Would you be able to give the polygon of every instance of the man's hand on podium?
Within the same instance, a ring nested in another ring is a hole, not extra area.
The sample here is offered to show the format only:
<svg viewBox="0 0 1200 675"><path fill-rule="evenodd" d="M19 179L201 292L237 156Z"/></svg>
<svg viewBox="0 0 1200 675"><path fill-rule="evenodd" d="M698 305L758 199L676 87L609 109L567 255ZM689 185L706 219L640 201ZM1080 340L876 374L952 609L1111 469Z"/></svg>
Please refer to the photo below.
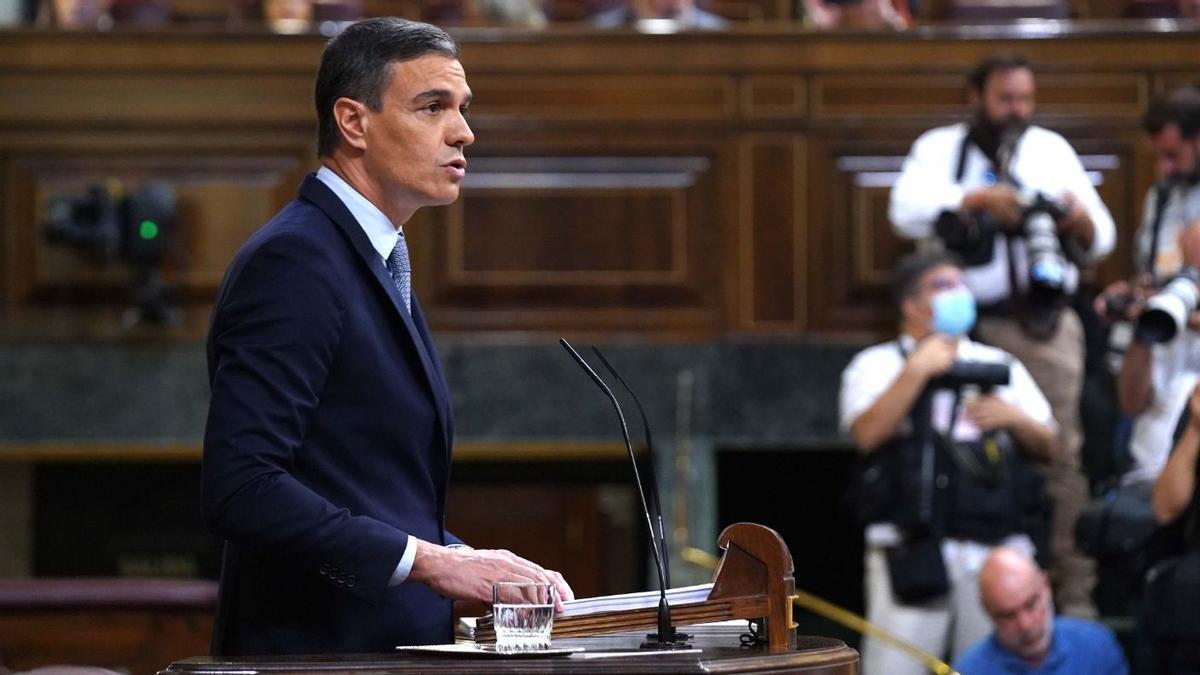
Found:
<svg viewBox="0 0 1200 675"><path fill-rule="evenodd" d="M417 547L408 580L424 583L441 595L456 601L479 603L489 608L492 601L492 584L499 581L550 583L557 588L556 613L563 610L562 602L574 599L573 591L559 572L546 569L506 550L478 550L464 547L448 548L414 538ZM456 614L460 605L456 602Z"/></svg>

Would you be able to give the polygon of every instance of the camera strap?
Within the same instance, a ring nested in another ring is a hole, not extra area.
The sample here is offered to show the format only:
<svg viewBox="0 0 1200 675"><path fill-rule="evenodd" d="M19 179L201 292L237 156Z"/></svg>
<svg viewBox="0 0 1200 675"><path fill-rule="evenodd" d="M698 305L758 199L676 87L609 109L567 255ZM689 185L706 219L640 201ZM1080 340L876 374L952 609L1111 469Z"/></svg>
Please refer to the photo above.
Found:
<svg viewBox="0 0 1200 675"><path fill-rule="evenodd" d="M936 461L936 446L934 440L934 434L943 435L933 430L932 405L934 390L927 387L919 395L910 413L910 419L913 426L914 437L918 443L921 452L919 469L920 487L918 505L918 519L924 526L933 527L935 516L934 512ZM943 438L951 438L956 423L962 392L956 388L947 430ZM906 362L909 355L901 339L897 339L896 345L901 355L902 360Z"/></svg>
<svg viewBox="0 0 1200 675"><path fill-rule="evenodd" d="M921 391L913 405L909 415L913 430L913 436L920 450L920 457L918 473L919 483L917 519L920 524L930 528L934 523L934 475L936 471L935 463L936 459L932 427L932 391L926 388ZM896 345L905 363L909 355L901 339L897 339Z"/></svg>
<svg viewBox="0 0 1200 675"><path fill-rule="evenodd" d="M954 182L957 184L961 183L965 173L966 161L971 141L970 132L964 134L963 138L960 144L954 178Z"/></svg>
<svg viewBox="0 0 1200 675"><path fill-rule="evenodd" d="M1151 237L1146 264L1146 272L1157 282L1156 262L1160 239L1162 222L1171 190L1171 185L1161 183L1155 186L1155 211L1152 222Z"/></svg>

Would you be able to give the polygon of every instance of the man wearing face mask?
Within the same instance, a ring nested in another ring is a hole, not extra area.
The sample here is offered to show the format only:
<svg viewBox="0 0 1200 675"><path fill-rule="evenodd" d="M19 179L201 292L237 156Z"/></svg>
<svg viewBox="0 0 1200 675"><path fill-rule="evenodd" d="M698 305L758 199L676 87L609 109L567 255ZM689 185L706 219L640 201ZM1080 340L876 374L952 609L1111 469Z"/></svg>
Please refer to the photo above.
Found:
<svg viewBox="0 0 1200 675"><path fill-rule="evenodd" d="M1034 547L1025 529L1025 458L1047 459L1053 451L1056 427L1049 405L1027 370L1003 350L973 342L967 335L975 320L975 303L958 262L951 256L913 254L903 259L894 270L892 286L900 314L900 338L859 352L842 374L839 417L863 455L864 470L859 497L859 514L866 526L865 586L868 620L935 655L958 654L990 630L978 600L975 577L990 548L1001 543L1031 551ZM931 382L950 371L955 364L1008 364L1009 382L988 390L978 386L930 390ZM868 637L861 648L864 675L898 675L924 673L923 665L902 652ZM972 450L979 461L1002 467L978 499L964 498L972 484L946 454ZM915 463L924 450L926 436L936 441L936 469L926 482ZM912 518L910 509L925 494L931 495L938 524ZM915 582L937 576L945 587L933 588ZM920 546L934 558L907 556ZM927 494L910 486L927 482L933 488Z"/></svg>
<svg viewBox="0 0 1200 675"><path fill-rule="evenodd" d="M1015 550L998 548L989 555L979 576L980 598L995 627L991 636L975 645L954 664L954 669L967 675L996 675L1034 673L1041 675L1071 675L1085 673L1089 675L1125 675L1128 671L1127 662L1111 630L1098 623L1073 618L1055 617L1053 602L1046 576L1030 558Z"/></svg>
<svg viewBox="0 0 1200 675"><path fill-rule="evenodd" d="M1031 66L1020 56L993 56L981 62L968 77L968 98L973 114L969 121L928 131L916 140L891 193L889 215L895 231L904 238L937 241L963 258L965 282L980 304L976 338L1010 352L1029 368L1048 399L1061 427L1051 462L1041 467L1055 505L1050 555L1051 578L1064 613L1088 617L1096 615L1090 592L1095 584L1095 564L1075 549L1074 525L1087 499L1087 484L1080 470L1081 429L1078 410L1083 378L1084 337L1080 320L1067 306L1078 285L1079 267L1094 265L1114 248L1114 223L1071 145L1058 133L1030 124L1034 110L1035 86Z"/></svg>

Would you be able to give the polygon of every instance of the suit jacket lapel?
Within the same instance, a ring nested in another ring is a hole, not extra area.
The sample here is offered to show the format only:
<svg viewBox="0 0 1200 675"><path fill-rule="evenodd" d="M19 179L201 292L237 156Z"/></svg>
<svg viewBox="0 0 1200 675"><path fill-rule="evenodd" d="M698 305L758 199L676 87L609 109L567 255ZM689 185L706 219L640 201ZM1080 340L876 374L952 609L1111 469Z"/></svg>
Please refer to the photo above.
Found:
<svg viewBox="0 0 1200 675"><path fill-rule="evenodd" d="M422 320L420 330L414 321L382 260L361 227L338 197L313 174L309 174L301 185L299 192L301 196L319 207L338 225L376 281L383 289L405 326L407 335L414 346L421 362L442 426L444 441L449 445L448 421L450 408L445 384L421 333L421 329L426 329ZM414 293L412 299L414 314L418 311Z"/></svg>

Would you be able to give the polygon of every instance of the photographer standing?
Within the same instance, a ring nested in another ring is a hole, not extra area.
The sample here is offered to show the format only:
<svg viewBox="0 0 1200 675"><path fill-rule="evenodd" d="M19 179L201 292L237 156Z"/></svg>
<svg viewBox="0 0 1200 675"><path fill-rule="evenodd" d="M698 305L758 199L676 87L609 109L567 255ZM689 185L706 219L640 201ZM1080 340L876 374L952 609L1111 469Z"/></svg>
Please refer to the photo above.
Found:
<svg viewBox="0 0 1200 675"><path fill-rule="evenodd" d="M1162 282L1199 261L1195 251L1185 254L1183 240L1186 226L1200 219L1200 90L1184 86L1152 104L1142 121L1154 157L1158 181L1146 193L1143 223L1135 238L1135 280L1113 282L1095 301L1096 312L1108 321L1124 322L1124 331L1113 328L1114 347L1126 350L1118 378L1118 397L1123 413L1135 418L1129 442L1130 465L1122 478L1122 484L1151 484L1166 462L1175 428L1200 369L1200 336L1193 330L1182 331L1174 340L1159 346L1131 335L1131 324L1143 310L1143 302ZM1195 315L1189 323L1200 326ZM1196 233L1188 231L1189 239L1196 239Z"/></svg>
<svg viewBox="0 0 1200 675"><path fill-rule="evenodd" d="M1062 613L1091 618L1097 614L1090 595L1095 582L1095 564L1076 550L1073 532L1076 519L1087 498L1087 484L1080 471L1079 401L1083 374L1083 331L1078 317L1066 307L1078 284L1079 266L1095 264L1114 248L1115 226L1073 149L1060 134L1030 124L1035 102L1034 75L1027 61L1018 56L996 56L983 60L968 77L969 102L974 114L968 122L930 130L916 140L891 194L889 216L898 234L909 239L937 239L964 259L964 281L981 305L976 335L983 341L1008 350L1030 369L1049 400L1060 426L1056 450L1043 470L1054 504L1050 572Z"/></svg>
<svg viewBox="0 0 1200 675"><path fill-rule="evenodd" d="M868 620L939 657L949 650L955 656L990 632L990 623L980 604L976 578L990 547L1003 544L1032 552L1031 530L1041 505L1040 482L1019 455L1041 459L1051 456L1056 433L1049 405L1026 369L1002 350L972 342L966 335L975 321L975 300L965 285L962 269L952 257L914 254L902 259L893 273L893 289L901 316L899 339L868 348L856 355L841 376L840 407L841 427L851 434L863 457L857 496L858 516L866 526L865 584ZM867 636L862 645L864 675L915 675L925 672L922 664L896 649Z"/></svg>

